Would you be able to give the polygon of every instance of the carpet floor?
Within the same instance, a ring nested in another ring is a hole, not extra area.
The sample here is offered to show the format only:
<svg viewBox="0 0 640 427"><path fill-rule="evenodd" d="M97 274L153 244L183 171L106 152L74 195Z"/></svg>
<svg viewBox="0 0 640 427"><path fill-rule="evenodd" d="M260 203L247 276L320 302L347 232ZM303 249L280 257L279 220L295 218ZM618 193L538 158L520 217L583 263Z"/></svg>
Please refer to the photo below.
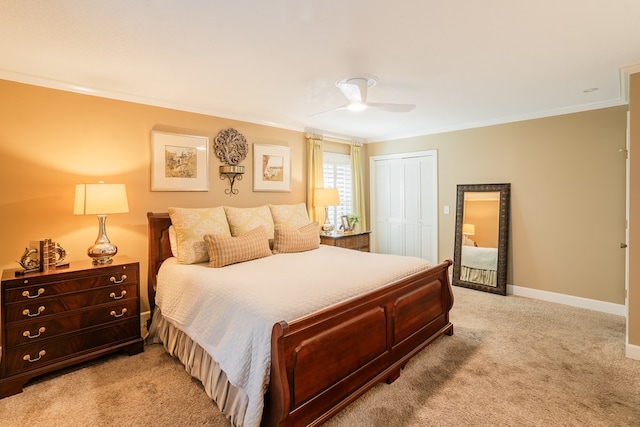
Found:
<svg viewBox="0 0 640 427"><path fill-rule="evenodd" d="M623 317L515 296L504 297L456 287L454 307L451 314L455 335L441 337L412 359L394 383L378 385L326 423L324 427L371 426L375 427L400 426L640 426L640 361L624 358L625 321ZM228 422L205 394L199 382L188 375L180 363L166 354L161 345L147 345L144 353L130 357L118 354L36 379L26 385L23 393L0 400L0 426L229 426Z"/></svg>

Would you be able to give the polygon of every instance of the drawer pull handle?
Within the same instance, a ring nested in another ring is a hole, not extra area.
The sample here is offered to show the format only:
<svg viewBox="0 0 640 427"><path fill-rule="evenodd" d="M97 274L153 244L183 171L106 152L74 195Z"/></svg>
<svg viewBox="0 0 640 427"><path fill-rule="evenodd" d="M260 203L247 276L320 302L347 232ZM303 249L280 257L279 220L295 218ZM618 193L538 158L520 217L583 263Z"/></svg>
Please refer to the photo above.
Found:
<svg viewBox="0 0 640 427"><path fill-rule="evenodd" d="M127 312L127 308L123 308L121 312L121 314L117 314L115 310L111 311L110 314L112 316L116 318L118 318L124 316Z"/></svg>
<svg viewBox="0 0 640 427"><path fill-rule="evenodd" d="M35 362L41 359L46 353L46 351L45 350L41 350L38 354L38 357L32 360L30 355L27 355L23 356L23 360L31 363Z"/></svg>
<svg viewBox="0 0 640 427"><path fill-rule="evenodd" d="M127 276L123 274L120 280L118 280L113 276L110 277L110 281L116 284L118 284L124 282L127 278Z"/></svg>
<svg viewBox="0 0 640 427"><path fill-rule="evenodd" d="M45 291L45 289L43 288L39 288L36 295L30 295L29 291L26 291L26 290L22 292L22 296L23 296L30 299L37 298L42 295Z"/></svg>
<svg viewBox="0 0 640 427"><path fill-rule="evenodd" d="M120 296L116 296L115 292L110 293L110 297L116 300L122 299L127 294L126 290L122 290Z"/></svg>
<svg viewBox="0 0 640 427"><path fill-rule="evenodd" d="M30 331L27 330L23 332L23 336L28 338L31 339L39 337L40 335L46 331L46 328L44 326L39 328L37 335L31 335Z"/></svg>
<svg viewBox="0 0 640 427"><path fill-rule="evenodd" d="M45 309L45 307L44 306L40 306L37 311L37 313L35 313L31 314L29 309L27 309L23 310L22 314L29 317L35 317L40 315Z"/></svg>

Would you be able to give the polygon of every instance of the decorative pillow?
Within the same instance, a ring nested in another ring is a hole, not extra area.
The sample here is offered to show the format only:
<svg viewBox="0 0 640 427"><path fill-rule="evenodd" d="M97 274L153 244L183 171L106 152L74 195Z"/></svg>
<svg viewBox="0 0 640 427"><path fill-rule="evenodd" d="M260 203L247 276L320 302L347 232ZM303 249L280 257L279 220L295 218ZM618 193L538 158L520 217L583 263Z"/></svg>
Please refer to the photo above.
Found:
<svg viewBox="0 0 640 427"><path fill-rule="evenodd" d="M279 224L275 225L273 253L284 253L301 252L319 248L320 239L319 234L319 224L315 222L303 226L299 228L294 228Z"/></svg>
<svg viewBox="0 0 640 427"><path fill-rule="evenodd" d="M204 238L208 250L210 267L223 267L228 265L247 261L272 255L269 245L266 232L264 226L259 226L238 237L232 237L220 235L205 235Z"/></svg>
<svg viewBox="0 0 640 427"><path fill-rule="evenodd" d="M310 223L306 206L303 202L298 204L284 205L268 205L271 212L274 224L275 225L279 224L297 228L306 225Z"/></svg>
<svg viewBox="0 0 640 427"><path fill-rule="evenodd" d="M171 224L168 231L169 235L169 239L171 252L174 257L178 257L177 235L176 234L175 227Z"/></svg>
<svg viewBox="0 0 640 427"><path fill-rule="evenodd" d="M273 239L274 229L274 224L270 209L266 204L264 206L252 208L241 208L225 206L224 208L232 236L236 237L241 236L251 230L256 228L261 225L264 226L268 239Z"/></svg>
<svg viewBox="0 0 640 427"><path fill-rule="evenodd" d="M224 209L223 207L207 208L181 208L169 207L168 212L176 233L178 262L182 264L189 264L200 263L208 261L208 254L206 245L202 236L209 234L231 236Z"/></svg>

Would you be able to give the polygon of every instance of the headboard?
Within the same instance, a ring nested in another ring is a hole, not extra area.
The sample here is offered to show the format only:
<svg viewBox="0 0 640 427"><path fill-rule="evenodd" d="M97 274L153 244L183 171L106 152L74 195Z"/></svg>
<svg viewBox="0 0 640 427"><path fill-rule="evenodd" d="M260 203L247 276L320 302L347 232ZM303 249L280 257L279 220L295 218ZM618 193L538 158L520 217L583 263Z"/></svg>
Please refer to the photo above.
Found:
<svg viewBox="0 0 640 427"><path fill-rule="evenodd" d="M155 298L157 278L157 274L162 263L166 259L172 256L169 239L169 228L171 224L171 220L168 213L159 213L147 212L148 224L148 248L149 252L148 267L148 297L150 309L150 315L153 316L155 305Z"/></svg>

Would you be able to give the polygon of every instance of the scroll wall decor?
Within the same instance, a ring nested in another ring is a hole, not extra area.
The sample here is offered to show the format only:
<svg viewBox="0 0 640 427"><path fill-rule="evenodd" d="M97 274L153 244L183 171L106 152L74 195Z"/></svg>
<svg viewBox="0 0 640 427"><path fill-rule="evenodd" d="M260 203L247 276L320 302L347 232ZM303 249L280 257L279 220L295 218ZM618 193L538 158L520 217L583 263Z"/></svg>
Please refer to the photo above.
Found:
<svg viewBox="0 0 640 427"><path fill-rule="evenodd" d="M233 128L220 131L214 140L214 148L216 155L225 165L220 165L220 180L228 179L230 184L229 188L225 190L225 194L232 195L238 194L239 190L233 188L236 181L242 180L244 172L244 166L238 165L246 158L248 151L248 146L245 137Z"/></svg>

